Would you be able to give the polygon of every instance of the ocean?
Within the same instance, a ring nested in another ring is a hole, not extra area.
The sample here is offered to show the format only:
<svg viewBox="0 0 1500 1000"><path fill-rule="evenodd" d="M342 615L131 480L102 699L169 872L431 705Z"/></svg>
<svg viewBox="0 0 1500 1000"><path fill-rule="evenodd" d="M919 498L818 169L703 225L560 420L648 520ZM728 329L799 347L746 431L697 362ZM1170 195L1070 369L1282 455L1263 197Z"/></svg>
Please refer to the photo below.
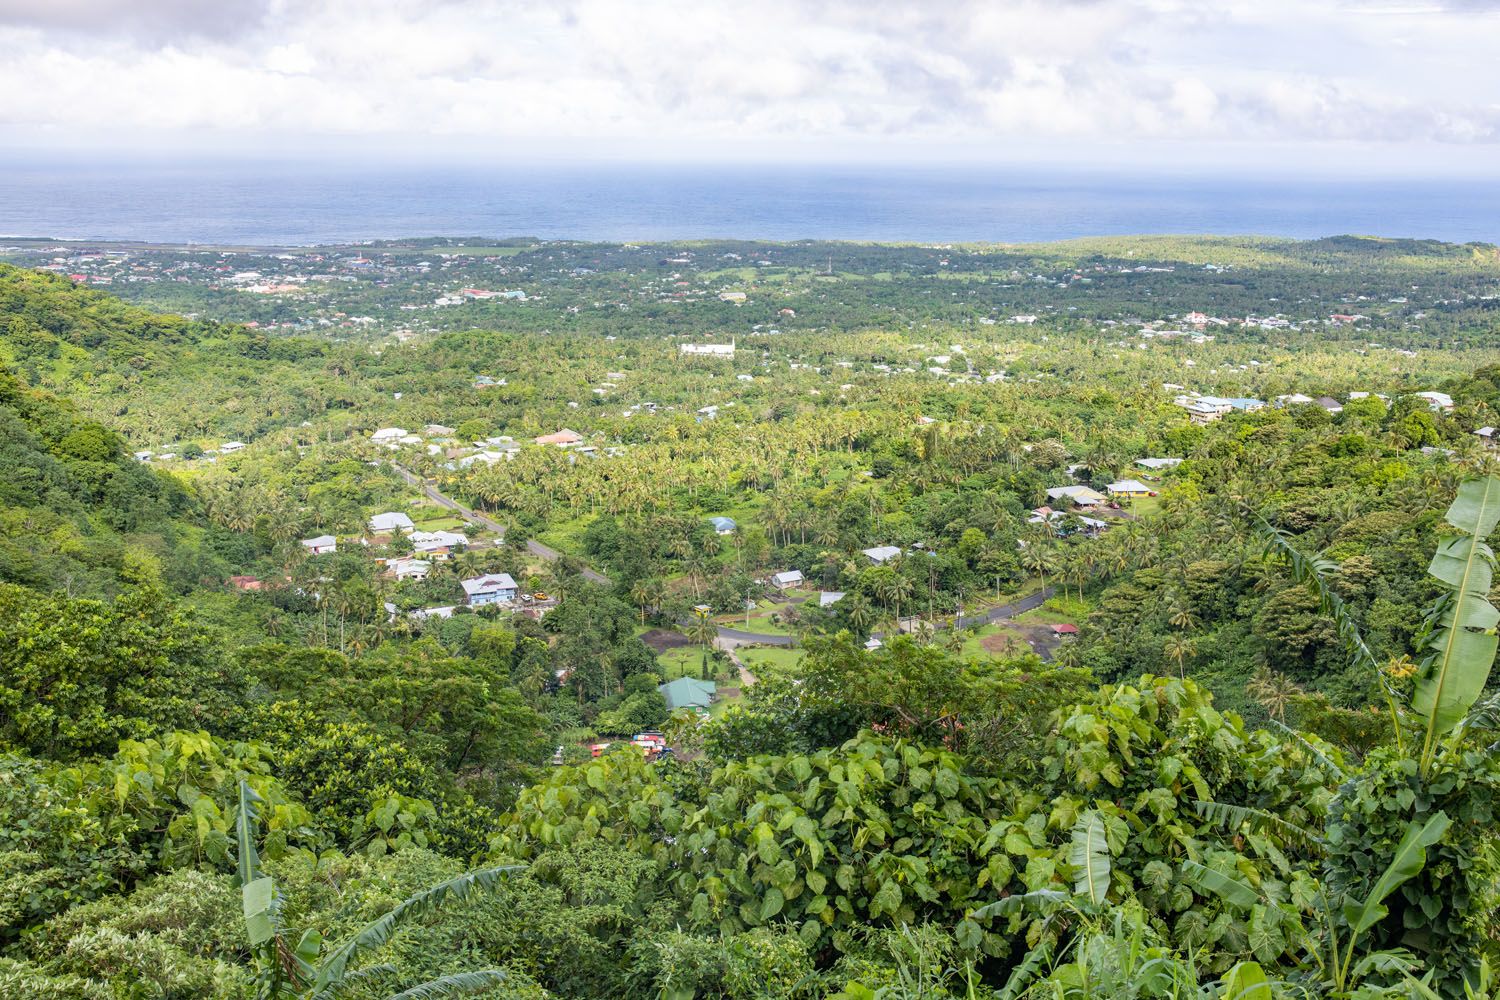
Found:
<svg viewBox="0 0 1500 1000"><path fill-rule="evenodd" d="M1144 233L1253 234L1307 238L1346 233L1500 243L1500 183L1486 180L1308 180L1007 170L838 167L584 166L399 168L187 163L173 164L0 162L0 236L218 244L297 245L422 236L533 237L609 241L726 238L781 240L814 239L933 242L974 241L1016 242Z"/></svg>

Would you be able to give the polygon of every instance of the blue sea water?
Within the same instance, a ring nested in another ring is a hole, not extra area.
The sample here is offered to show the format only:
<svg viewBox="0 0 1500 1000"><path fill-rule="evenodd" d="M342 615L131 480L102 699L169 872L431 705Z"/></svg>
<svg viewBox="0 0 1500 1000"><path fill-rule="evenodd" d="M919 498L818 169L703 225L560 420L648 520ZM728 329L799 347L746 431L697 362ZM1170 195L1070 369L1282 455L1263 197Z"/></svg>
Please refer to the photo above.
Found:
<svg viewBox="0 0 1500 1000"><path fill-rule="evenodd" d="M1484 180L1306 180L1196 176L1176 177L1031 170L661 166L375 168L317 165L0 162L0 235L263 245L309 244L411 236L515 236L616 241L713 238L914 241L1037 241L1086 236L1147 233L1246 234L1312 237L1349 233L1464 241L1500 241L1500 182Z"/></svg>

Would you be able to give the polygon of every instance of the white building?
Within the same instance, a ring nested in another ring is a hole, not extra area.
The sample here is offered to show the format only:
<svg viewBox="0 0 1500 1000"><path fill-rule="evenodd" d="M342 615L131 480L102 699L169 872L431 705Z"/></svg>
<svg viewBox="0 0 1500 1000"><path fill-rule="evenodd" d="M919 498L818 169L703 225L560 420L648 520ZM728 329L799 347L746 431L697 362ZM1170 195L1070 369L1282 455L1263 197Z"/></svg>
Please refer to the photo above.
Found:
<svg viewBox="0 0 1500 1000"><path fill-rule="evenodd" d="M374 515L370 520L370 529L377 534L384 534L398 531L406 533L412 532L415 527L408 515L398 512L388 512Z"/></svg>
<svg viewBox="0 0 1500 1000"><path fill-rule="evenodd" d="M876 546L861 551L874 564L883 564L895 558L901 554L901 549L896 546Z"/></svg>
<svg viewBox="0 0 1500 1000"><path fill-rule="evenodd" d="M311 538L301 540L300 544L313 555L318 555L337 552L336 536L328 535L322 535Z"/></svg>
<svg viewBox="0 0 1500 1000"><path fill-rule="evenodd" d="M702 355L724 357L733 357L735 353L735 345L732 340L729 345L717 344L684 343L679 346L680 353L688 355Z"/></svg>
<svg viewBox="0 0 1500 1000"><path fill-rule="evenodd" d="M791 570L774 574L771 579L772 584L778 588L784 590L802 584L804 579L803 574L799 571Z"/></svg>
<svg viewBox="0 0 1500 1000"><path fill-rule="evenodd" d="M1156 471L1173 468L1181 464L1184 459L1172 457L1158 457L1136 460L1135 464L1144 468Z"/></svg>
<svg viewBox="0 0 1500 1000"><path fill-rule="evenodd" d="M410 434L406 429L398 427L388 427L379 429L370 435L370 440L376 443L395 443Z"/></svg>

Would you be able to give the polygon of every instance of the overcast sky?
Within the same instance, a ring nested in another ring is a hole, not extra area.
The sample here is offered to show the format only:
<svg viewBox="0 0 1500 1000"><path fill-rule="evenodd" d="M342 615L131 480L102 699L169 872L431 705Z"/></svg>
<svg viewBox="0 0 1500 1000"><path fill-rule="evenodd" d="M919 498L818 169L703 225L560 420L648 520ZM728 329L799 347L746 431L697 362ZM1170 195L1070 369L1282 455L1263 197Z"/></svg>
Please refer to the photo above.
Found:
<svg viewBox="0 0 1500 1000"><path fill-rule="evenodd" d="M1500 164L1500 0L1193 0L1048 0L1041 2L942 0L587 0L529 4L477 0L0 0L0 138L11 150L161 148L282 154L371 150L394 155L561 155L686 158L1043 160L1087 166L1225 162L1476 170Z"/></svg>

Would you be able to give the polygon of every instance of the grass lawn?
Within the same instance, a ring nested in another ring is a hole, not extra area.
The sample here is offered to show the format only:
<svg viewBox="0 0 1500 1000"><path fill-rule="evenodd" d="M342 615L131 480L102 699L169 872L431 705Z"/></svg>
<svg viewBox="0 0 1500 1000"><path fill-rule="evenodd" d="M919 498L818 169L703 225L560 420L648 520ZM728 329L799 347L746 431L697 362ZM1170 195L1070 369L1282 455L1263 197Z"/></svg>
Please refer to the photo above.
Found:
<svg viewBox="0 0 1500 1000"><path fill-rule="evenodd" d="M462 518L444 509L433 508L429 510L418 510L414 512L413 521L418 530L429 531L436 531L440 530L457 532L461 532L466 523Z"/></svg>
<svg viewBox="0 0 1500 1000"><path fill-rule="evenodd" d="M752 673L784 671L791 670L800 662L804 654L801 649L778 647L765 647L747 648L743 647L735 651L739 658Z"/></svg>
<svg viewBox="0 0 1500 1000"><path fill-rule="evenodd" d="M658 655L657 659L664 681L670 681L686 676L697 678L701 677L702 649L695 645L669 649ZM711 660L709 666L710 672L716 668Z"/></svg>
<svg viewBox="0 0 1500 1000"><path fill-rule="evenodd" d="M967 637L961 651L963 659L989 659L996 658L996 654L992 653L983 646L982 639L989 637L1004 634L1015 636L1014 632L1003 624L996 623L984 626L971 635ZM1024 646L1024 641L1017 635L1015 641Z"/></svg>

